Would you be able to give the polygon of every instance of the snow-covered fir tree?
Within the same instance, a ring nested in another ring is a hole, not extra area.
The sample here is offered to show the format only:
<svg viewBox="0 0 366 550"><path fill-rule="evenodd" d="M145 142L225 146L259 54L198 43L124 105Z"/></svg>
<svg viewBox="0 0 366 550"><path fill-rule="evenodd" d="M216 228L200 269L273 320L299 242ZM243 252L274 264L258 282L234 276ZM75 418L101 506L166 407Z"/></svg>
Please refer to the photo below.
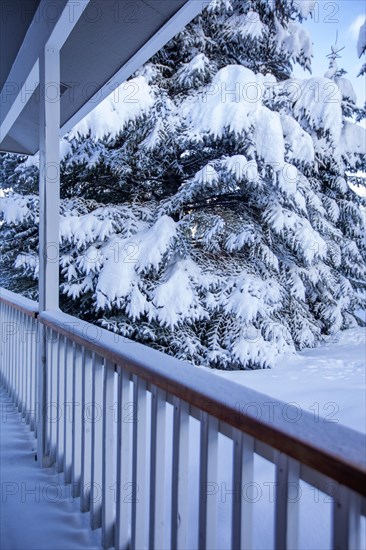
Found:
<svg viewBox="0 0 366 550"><path fill-rule="evenodd" d="M352 191L347 180L360 170L365 170L365 130L354 122L360 114L352 86L332 55L326 76L296 79L291 76L294 63L310 70L311 40L300 21L310 15L315 2L308 0L214 0L200 15L62 141L61 270L63 308L118 333L189 361L219 368L259 368L270 366L278 353L316 345L324 336L360 322L356 312L366 306L366 253L365 224L360 207L366 202ZM2 201L3 223L1 228L5 286L36 295L38 198L36 160L3 155L0 164L1 186L9 190Z"/></svg>

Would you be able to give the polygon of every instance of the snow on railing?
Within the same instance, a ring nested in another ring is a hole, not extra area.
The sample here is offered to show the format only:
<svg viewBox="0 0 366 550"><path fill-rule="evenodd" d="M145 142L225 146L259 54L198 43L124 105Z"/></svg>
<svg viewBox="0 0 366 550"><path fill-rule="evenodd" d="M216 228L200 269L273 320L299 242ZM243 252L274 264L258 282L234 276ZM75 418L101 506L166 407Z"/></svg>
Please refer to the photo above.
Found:
<svg viewBox="0 0 366 550"><path fill-rule="evenodd" d="M313 416L304 411L295 422L282 412L291 405L277 401L273 407L269 397L224 379L58 311L48 311L37 315L37 304L2 289L0 299L2 319L2 348L1 379L23 414L33 426L36 403L37 323L42 323L46 331L46 403L44 415L47 453L59 472L63 472L65 483L71 483L73 496L80 497L81 512L89 511L91 528L102 528L102 543L105 548L131 549L192 548L192 516L197 518L194 548L217 548L218 502L218 472L224 467L219 449L219 437L225 436L230 443L231 493L230 522L230 548L253 548L253 508L255 500L241 490L255 485L254 458L257 454L275 465L274 500L274 547L281 550L298 547L300 498L296 497L301 479L332 499L332 548L337 549L360 548L360 518L366 514L365 439L361 434L337 424L316 422ZM198 453L198 483L192 482L192 462L189 454ZM199 428L195 436L192 422L198 422ZM191 499L195 489L197 498Z"/></svg>

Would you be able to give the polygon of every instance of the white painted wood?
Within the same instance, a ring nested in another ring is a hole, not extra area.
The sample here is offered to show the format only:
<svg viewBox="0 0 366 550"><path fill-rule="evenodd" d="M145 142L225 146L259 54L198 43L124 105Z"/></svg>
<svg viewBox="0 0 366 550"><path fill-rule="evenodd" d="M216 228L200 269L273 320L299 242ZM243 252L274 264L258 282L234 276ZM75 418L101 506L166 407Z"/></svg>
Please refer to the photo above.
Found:
<svg viewBox="0 0 366 550"><path fill-rule="evenodd" d="M51 33L47 43L48 46L61 50L62 47L87 7L90 0L83 0L83 2L75 2L75 0L68 0L60 16Z"/></svg>
<svg viewBox="0 0 366 550"><path fill-rule="evenodd" d="M38 425L37 419L39 398L38 391L38 373L39 367L38 362L39 354L38 350L39 348L40 330L38 322L34 319L32 319L32 326L34 330L35 338L32 337L33 346L32 347L32 359L34 363L34 404L33 409L34 419L33 423L34 431L34 435L37 439L37 429L38 431L37 423Z"/></svg>
<svg viewBox="0 0 366 550"><path fill-rule="evenodd" d="M31 423L30 422L31 400L32 375L32 364L30 354L30 343L31 345L29 334L30 321L31 321L30 317L26 315L24 318L24 344L23 342L24 350L24 355L26 375L25 406L25 411L24 411L27 424Z"/></svg>
<svg viewBox="0 0 366 550"><path fill-rule="evenodd" d="M46 457L46 442L47 438L46 427L47 388L47 378L46 355L47 351L46 332L46 328L44 325L40 325L39 330L39 343L37 351L37 363L38 361L37 370L37 459L41 468L47 466L48 464Z"/></svg>
<svg viewBox="0 0 366 550"><path fill-rule="evenodd" d="M23 348L21 339L22 323L23 317L23 313L19 311L18 313L17 320L16 344L17 348L17 361L18 383L18 410L21 414L23 406L23 369L24 365L23 360Z"/></svg>
<svg viewBox="0 0 366 550"><path fill-rule="evenodd" d="M92 430L91 479L90 504L90 523L92 529L96 529L102 526L102 460L103 452L102 448L103 428L103 420L102 416L103 408L103 386L104 364L104 359L98 355L94 355L93 360L92 403L93 408L92 413Z"/></svg>
<svg viewBox="0 0 366 550"><path fill-rule="evenodd" d="M14 330L13 339L14 355L13 353L14 359L14 377L13 388L14 402L16 407L18 407L19 401L19 345L18 341L19 329L19 324L20 312L16 309L14 316Z"/></svg>
<svg viewBox="0 0 366 550"><path fill-rule="evenodd" d="M6 391L10 394L11 379L12 371L11 353L12 347L11 343L12 341L10 333L10 329L12 321L11 315L11 311L10 307L8 308L7 323L5 326L5 332L4 337L6 341L6 346L8 350L6 363L7 367L7 376Z"/></svg>
<svg viewBox="0 0 366 550"><path fill-rule="evenodd" d="M65 408L64 404L65 394L65 362L66 338L59 335L58 339L57 360L57 414L56 437L56 463L57 472L62 473L64 466L64 422Z"/></svg>
<svg viewBox="0 0 366 550"><path fill-rule="evenodd" d="M16 315L16 325L15 340L16 362L16 399L15 404L20 412L21 409L21 359L22 359L21 355L20 334L21 316L21 312L17 310Z"/></svg>
<svg viewBox="0 0 366 550"><path fill-rule="evenodd" d="M217 540L217 496L218 492L215 487L217 479L218 455L218 419L205 412L201 412L200 440L200 456L199 499L199 522L198 545L199 549L209 549L216 548Z"/></svg>
<svg viewBox="0 0 366 550"><path fill-rule="evenodd" d="M52 368L52 331L47 327L45 336L46 340L46 347L45 351L46 355L46 359L45 363L46 367L46 376L45 380L46 382L45 415L46 434L45 449L45 454L49 457L50 453L51 424L50 422L51 406L52 406L51 399ZM47 464L49 463L49 458L48 459Z"/></svg>
<svg viewBox="0 0 366 550"><path fill-rule="evenodd" d="M16 319L17 314L16 310L12 316L12 320L14 327L11 337L12 355L11 359L12 363L12 374L11 391L11 395L16 405L16 384L17 378L16 365L17 367L16 354L17 349L16 346L16 335L15 333L16 329L17 317Z"/></svg>
<svg viewBox="0 0 366 550"><path fill-rule="evenodd" d="M48 464L50 465L54 463L56 455L56 433L57 425L55 421L56 417L55 405L56 397L56 384L57 380L56 373L57 349L55 346L56 333L51 330L47 332L48 343L47 341L47 379L48 383L47 398L47 417L46 419L48 430L47 453L49 456Z"/></svg>
<svg viewBox="0 0 366 550"><path fill-rule="evenodd" d="M8 306L7 309L7 324L5 330L6 346L7 350L6 359L6 363L7 375L6 386L5 386L8 393L10 393L11 375L11 338L8 331L8 327L10 328L12 320L10 306Z"/></svg>
<svg viewBox="0 0 366 550"><path fill-rule="evenodd" d="M0 350L0 361L1 381L2 385L6 388L7 379L8 371L8 364L7 359L8 345L6 336L7 316L6 308L7 306L5 302L0 302L0 316L3 321L1 327L1 342L2 344Z"/></svg>
<svg viewBox="0 0 366 550"><path fill-rule="evenodd" d="M30 396L30 387L31 367L29 353L29 345L28 330L29 316L24 314L23 315L23 333L22 344L24 356L23 357L24 371L25 369L24 376L25 383L24 392L24 400L23 415L27 424L29 424L29 418Z"/></svg>
<svg viewBox="0 0 366 550"><path fill-rule="evenodd" d="M163 550L166 546L165 541L165 457L166 435L166 393L152 384L151 391L151 429L150 452L150 486L149 527L149 549Z"/></svg>
<svg viewBox="0 0 366 550"><path fill-rule="evenodd" d="M15 379L15 355L14 357L15 351L14 333L16 325L15 311L12 311L10 317L9 337L10 347L10 358L9 356L10 364L9 390L10 396L14 399L15 397L14 389Z"/></svg>
<svg viewBox="0 0 366 550"><path fill-rule="evenodd" d="M19 338L18 342L19 346L19 358L20 380L20 390L19 411L23 417L25 415L26 405L26 371L25 350L24 333L25 329L24 325L25 321L25 316L23 312L19 312Z"/></svg>
<svg viewBox="0 0 366 550"><path fill-rule="evenodd" d="M189 496L188 492L189 474L189 405L185 402L174 396L173 403L174 408L173 425L173 444L172 467L172 506L171 529L171 548L174 550L183 548L187 548L187 539L189 528L188 514L189 512Z"/></svg>
<svg viewBox="0 0 366 550"><path fill-rule="evenodd" d="M30 340L30 362L32 366L32 373L31 396L31 400L30 409L31 413L30 420L30 424L31 430L34 430L36 432L36 414L37 392L37 364L38 334L38 324L35 319L31 318L31 322L30 325L31 329ZM36 437L36 433L34 434Z"/></svg>
<svg viewBox="0 0 366 550"><path fill-rule="evenodd" d="M2 345L0 350L1 372L1 382L6 390L9 373L8 372L9 366L8 357L8 353L9 347L7 339L7 333L6 328L8 324L7 304L3 302L0 302L0 311L1 319L3 319L3 323L1 327L1 337Z"/></svg>
<svg viewBox="0 0 366 550"><path fill-rule="evenodd" d="M72 412L72 493L74 497L80 497L81 466L81 426L82 422L81 418L82 414L81 406L82 392L82 347L78 344L74 344L73 365L73 389Z"/></svg>
<svg viewBox="0 0 366 550"><path fill-rule="evenodd" d="M17 356L18 378L18 410L22 417L24 402L24 348L22 340L23 320L23 312L18 311L18 315L17 338Z"/></svg>
<svg viewBox="0 0 366 550"><path fill-rule="evenodd" d="M92 406L92 390L93 368L93 353L83 347L82 372L82 428L81 451L81 483L80 508L82 512L90 511L91 466L92 440L91 414Z"/></svg>
<svg viewBox="0 0 366 550"><path fill-rule="evenodd" d="M133 376L134 390L133 392L134 396L133 400L137 415L136 422L133 423L133 448L132 471L132 488L135 493L132 504L132 530L131 545L133 550L139 550L147 547L147 529L146 506L147 481L146 476L147 444L146 446L147 424L146 414L147 408L146 382L135 375Z"/></svg>
<svg viewBox="0 0 366 550"><path fill-rule="evenodd" d="M0 307L1 317L4 321L1 328L1 336L2 340L1 353L1 362L2 382L6 390L8 385L10 365L9 358L9 349L10 349L8 336L7 332L7 328L9 321L8 311L8 307L6 303L0 301Z"/></svg>
<svg viewBox="0 0 366 550"><path fill-rule="evenodd" d="M114 488L116 460L115 458L116 452L116 446L114 424L114 408L113 404L114 396L115 368L115 364L106 360L105 362L103 386L103 431L102 446L103 450L102 477L102 544L104 548L108 548L114 545L115 508L114 503Z"/></svg>
<svg viewBox="0 0 366 550"><path fill-rule="evenodd" d="M332 531L332 550L360 550L361 534L360 530L361 526L361 500L360 496L344 486L338 485L336 495L333 504Z"/></svg>
<svg viewBox="0 0 366 550"><path fill-rule="evenodd" d="M40 141L39 160L40 164L39 183L39 303L40 311L58 308L59 302L59 204L60 172L59 139L60 117L60 51L53 47L46 47L40 58Z"/></svg>
<svg viewBox="0 0 366 550"><path fill-rule="evenodd" d="M1 337L0 358L0 380L1 384L5 387L6 383L6 365L5 360L8 346L7 345L5 336L6 316L6 310L5 312L6 305L4 302L0 302L0 319L2 320L1 329Z"/></svg>
<svg viewBox="0 0 366 550"><path fill-rule="evenodd" d="M39 171L39 305L40 311L58 308L59 302L59 192L60 184L59 163L60 93L60 51L53 48L45 48L42 52L39 60L40 88L40 111L39 115L40 129ZM47 401L47 374L46 341L45 332L42 327L40 340L38 382L39 413L37 433L37 448L38 460L41 466L46 465L45 456L47 449L47 430L46 423ZM52 101L49 95L52 87L54 95Z"/></svg>
<svg viewBox="0 0 366 550"><path fill-rule="evenodd" d="M10 334L9 333L8 329L6 329L6 340L8 351L7 357L7 361L8 375L6 388L8 393L11 395L11 391L12 369L12 338ZM8 307L8 313L7 320L9 329L9 331L12 323L12 319L13 309L12 311L10 307Z"/></svg>
<svg viewBox="0 0 366 550"><path fill-rule="evenodd" d="M64 405L63 409L64 427L64 465L63 469L64 473L64 479L65 483L72 483L72 410L73 388L73 352L74 344L65 337L64 373Z"/></svg>
<svg viewBox="0 0 366 550"><path fill-rule="evenodd" d="M58 416L57 393L57 381L58 383L57 374L58 350L58 342L59 336L55 331L51 331L50 336L51 340L50 345L50 355L51 353L49 368L49 392L48 415L48 420L50 427L50 432L49 451L50 457L49 464L53 464L56 460L57 444L57 430Z"/></svg>
<svg viewBox="0 0 366 550"><path fill-rule="evenodd" d="M9 334L10 352L10 371L9 394L14 401L15 397L14 388L15 380L15 358L14 356L15 352L14 333L16 325L16 321L15 316L16 312L12 310L10 318Z"/></svg>
<svg viewBox="0 0 366 550"><path fill-rule="evenodd" d="M254 439L238 430L232 429L233 450L232 509L232 550L253 548L253 538L252 534L253 528L253 508L254 502L251 492L251 487L254 481L254 474L253 470L254 464Z"/></svg>
<svg viewBox="0 0 366 550"><path fill-rule="evenodd" d="M15 396L13 395L14 378L14 368L15 370L14 363L15 365L14 358L14 348L15 350L14 342L14 338L15 316L15 310L11 310L9 316L9 330L8 334L9 348L9 378L8 391L11 397Z"/></svg>
<svg viewBox="0 0 366 550"><path fill-rule="evenodd" d="M300 495L299 482L299 475L300 467L298 462L279 452L276 455L276 479L275 502L275 546L276 550L280 550L287 549L296 550L298 546L299 508Z"/></svg>
<svg viewBox="0 0 366 550"><path fill-rule="evenodd" d="M134 489L131 480L131 469L132 457L131 436L133 423L137 421L137 417L134 413L133 404L130 397L130 374L124 369L119 366L118 371L117 410L117 469L116 492L116 513L115 546L116 550L128 550L130 543L131 507L131 501L134 496Z"/></svg>
<svg viewBox="0 0 366 550"><path fill-rule="evenodd" d="M21 352L19 342L19 338L20 316L21 312L17 310L16 315L16 320L15 343L15 363L16 371L15 369L16 374L15 391L15 405L19 412L21 408L20 404L21 384L21 370L20 366L21 358Z"/></svg>

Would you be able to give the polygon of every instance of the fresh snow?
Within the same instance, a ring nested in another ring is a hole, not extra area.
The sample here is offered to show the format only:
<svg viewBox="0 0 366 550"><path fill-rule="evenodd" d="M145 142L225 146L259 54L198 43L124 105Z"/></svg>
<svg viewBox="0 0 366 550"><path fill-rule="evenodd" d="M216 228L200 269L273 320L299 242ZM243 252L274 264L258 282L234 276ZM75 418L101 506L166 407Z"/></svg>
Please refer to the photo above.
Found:
<svg viewBox="0 0 366 550"><path fill-rule="evenodd" d="M352 328L328 337L326 341L317 348L304 350L296 354L278 354L273 368L248 371L209 370L217 375L261 392L277 399L287 402L295 402L305 411L331 419L360 432L366 433L366 328ZM330 403L334 403L334 407L326 406ZM313 403L317 404L313 411Z"/></svg>
<svg viewBox="0 0 366 550"><path fill-rule="evenodd" d="M105 250L105 261L101 271L96 289L97 305L101 308L105 307L107 300L117 305L121 303L121 299L129 296L139 282L138 274L151 269L157 270L172 241L176 238L176 224L169 216L163 216L151 227L140 231L129 238L123 239L116 237L109 242ZM136 306L143 304L143 311L148 309L147 300L138 294L138 301L136 294L134 298ZM137 316L137 312L132 314L134 318L140 316L141 308Z"/></svg>
<svg viewBox="0 0 366 550"><path fill-rule="evenodd" d="M180 321L189 320L194 321L208 317L207 313L200 303L194 286L191 279L199 280L202 276L198 267L193 261L188 259L179 261L174 264L168 270L165 279L154 291L152 300L155 307L153 316L159 320L164 325L172 327L176 326Z"/></svg>
<svg viewBox="0 0 366 550"><path fill-rule="evenodd" d="M312 43L310 36L306 29L299 25L293 22L290 22L286 30L287 31L283 30L282 42L281 47L290 54L294 61L305 54L306 57L310 58L313 52Z"/></svg>
<svg viewBox="0 0 366 550"><path fill-rule="evenodd" d="M89 514L80 514L79 499L73 499L71 492L71 485L63 485L63 475L57 474L55 468L40 469L35 459L35 442L28 426L21 421L21 417L2 387L0 391L1 407L1 439L0 454L2 497L0 520L0 546L2 550L92 550L102 548L100 541L101 535L100 530L91 531L89 527Z"/></svg>
<svg viewBox="0 0 366 550"><path fill-rule="evenodd" d="M298 120L305 116L309 124L310 128L315 130L321 128L329 132L335 142L338 142L341 134L342 124L342 114L341 107L342 95L336 83L330 79L314 77L300 82L296 81L300 87L295 87L297 95L294 111L294 115Z"/></svg>
<svg viewBox="0 0 366 550"><path fill-rule="evenodd" d="M239 36L244 39L248 36L254 39L261 39L265 30L265 25L262 23L258 13L250 9L246 14L234 15L228 18L225 23L225 30L228 32L232 32L234 28Z"/></svg>
<svg viewBox="0 0 366 550"><path fill-rule="evenodd" d="M20 195L14 194L9 197L2 197L0 203L0 211L6 224L19 224L30 215L30 211L28 207L28 202L29 197L24 197Z"/></svg>
<svg viewBox="0 0 366 550"><path fill-rule="evenodd" d="M205 74L209 66L210 60L203 54L197 54L187 63L183 63L181 68L177 72L176 77L181 85L189 87L190 83L196 76L200 77L200 76Z"/></svg>
<svg viewBox="0 0 366 550"><path fill-rule="evenodd" d="M227 128L236 135L248 130L253 123L252 115L261 105L261 78L256 76L250 69L237 65L228 65L217 72L210 85L208 85L201 95L197 95L196 100L188 98L182 107L182 112L190 123L190 135L198 135L203 132L211 133L215 137L221 137Z"/></svg>
<svg viewBox="0 0 366 550"><path fill-rule="evenodd" d="M346 157L351 163L355 160L357 153L366 155L366 129L358 125L354 125L346 121L343 127L338 146L339 153Z"/></svg>
<svg viewBox="0 0 366 550"><path fill-rule="evenodd" d="M154 102L154 97L152 89L146 80L144 76L139 76L124 83L117 88L114 93L109 96L104 100L79 123L73 129L69 136L69 140L78 135L86 136L90 134L94 139L101 139L105 136L113 136L118 134L125 126L128 122L136 119L148 111Z"/></svg>
<svg viewBox="0 0 366 550"><path fill-rule="evenodd" d="M302 163L306 164L310 164L314 162L315 155L313 141L310 135L302 129L299 123L293 118L281 112L281 121L284 138L286 143L290 146L287 156L289 160L297 160Z"/></svg>

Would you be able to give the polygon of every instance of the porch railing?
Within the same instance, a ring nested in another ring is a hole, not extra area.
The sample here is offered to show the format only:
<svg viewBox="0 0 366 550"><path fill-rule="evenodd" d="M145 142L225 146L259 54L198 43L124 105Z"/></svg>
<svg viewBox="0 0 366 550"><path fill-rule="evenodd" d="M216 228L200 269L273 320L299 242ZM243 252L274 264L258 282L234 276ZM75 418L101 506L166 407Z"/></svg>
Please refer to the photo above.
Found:
<svg viewBox="0 0 366 550"><path fill-rule="evenodd" d="M366 510L365 439L361 434L335 423L316 422L313 416L305 411L295 421L290 411L291 404L272 402L269 397L187 364L58 311L37 312L37 304L8 291L1 290L0 300L2 329L1 380L32 429L43 422L49 459L64 476L65 483L71 483L73 496L80 497L80 510L89 513L91 528L102 528L102 543L105 548L136 549L188 548L192 513L189 454L194 446L199 456L199 479L194 513L198 516L197 549L217 548L217 493L213 488L218 478L219 460L219 433L229 439L232 482L230 517L231 549L253 548L253 499L241 490L255 484L253 463L256 453L275 465L274 522L274 545L275 549L298 548L300 499L295 497L301 479L332 499L332 549L360 548L360 521ZM46 338L45 407L39 411L37 391L37 374L40 370L37 348L40 323L44 328ZM192 419L199 423L199 435L196 441L191 437Z"/></svg>

